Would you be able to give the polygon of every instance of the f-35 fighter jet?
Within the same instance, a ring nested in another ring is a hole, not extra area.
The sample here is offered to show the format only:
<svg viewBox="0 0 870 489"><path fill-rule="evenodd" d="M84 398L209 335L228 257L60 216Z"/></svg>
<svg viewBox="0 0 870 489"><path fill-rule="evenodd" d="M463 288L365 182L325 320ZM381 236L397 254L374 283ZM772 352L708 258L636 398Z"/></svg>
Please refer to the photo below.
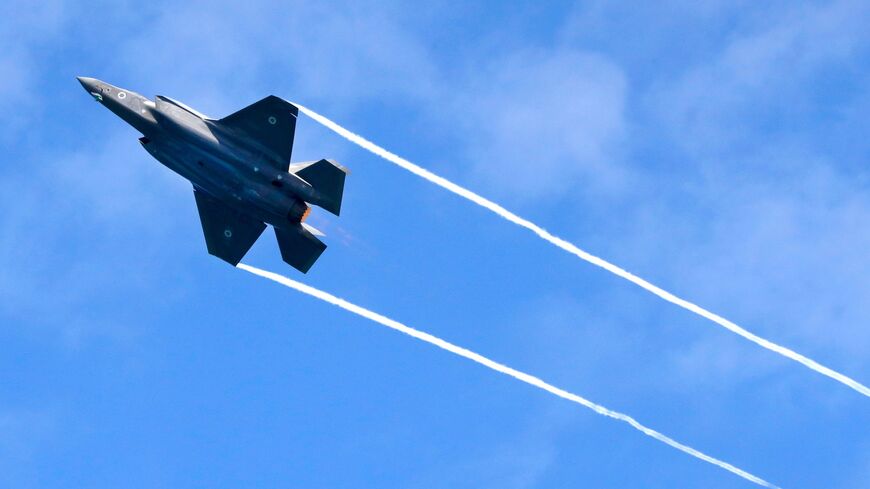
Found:
<svg viewBox="0 0 870 489"><path fill-rule="evenodd" d="M92 97L143 134L140 143L157 160L192 183L208 252L235 266L259 237L268 223L274 227L283 260L303 273L307 272L327 246L314 236L318 232L304 223L313 204L339 216L347 170L333 160L323 160L290 164L298 108L277 96L269 96L222 119L211 119L168 97L158 96L153 101L134 92L92 78L78 77L79 82Z"/></svg>

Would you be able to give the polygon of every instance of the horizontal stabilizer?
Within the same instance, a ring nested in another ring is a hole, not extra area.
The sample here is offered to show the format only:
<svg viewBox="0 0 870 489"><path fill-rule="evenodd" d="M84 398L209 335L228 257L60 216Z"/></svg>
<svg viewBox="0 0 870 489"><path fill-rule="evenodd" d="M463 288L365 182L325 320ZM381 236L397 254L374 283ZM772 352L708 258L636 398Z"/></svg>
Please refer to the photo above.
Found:
<svg viewBox="0 0 870 489"><path fill-rule="evenodd" d="M310 232L298 224L290 227L275 227L275 233L283 260L287 263L303 273L307 272L327 247Z"/></svg>
<svg viewBox="0 0 870 489"><path fill-rule="evenodd" d="M297 107L278 97L271 95L259 101L213 123L228 131L238 133L261 146L265 150L271 153L281 164L281 170L285 169L291 158L298 112Z"/></svg>
<svg viewBox="0 0 870 489"><path fill-rule="evenodd" d="M340 211L346 174L347 170L336 162L331 160L322 159L317 161L292 164L288 170L312 186L320 196L322 200L310 203L317 205L338 216Z"/></svg>
<svg viewBox="0 0 870 489"><path fill-rule="evenodd" d="M209 253L233 265L237 265L265 229L265 224L235 210L219 200L200 190L195 189L194 193L208 250Z"/></svg>

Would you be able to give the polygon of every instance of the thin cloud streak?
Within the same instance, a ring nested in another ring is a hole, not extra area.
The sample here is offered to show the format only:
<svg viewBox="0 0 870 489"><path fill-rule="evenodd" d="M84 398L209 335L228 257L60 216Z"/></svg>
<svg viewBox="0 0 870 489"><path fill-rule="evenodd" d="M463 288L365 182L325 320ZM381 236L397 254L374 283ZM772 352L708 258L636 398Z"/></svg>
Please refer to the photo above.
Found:
<svg viewBox="0 0 870 489"><path fill-rule="evenodd" d="M733 465L705 454L693 448L676 441L665 435L645 426L628 415L608 409L582 397L559 388L531 375L514 369L471 351L416 329L315 288L278 274L241 263L236 267L273 281L336 306L387 327L405 334L472 361L572 402L579 404L601 415L627 423L640 432L687 454L728 471L746 480L767 488L778 489L778 487Z"/></svg>
<svg viewBox="0 0 870 489"><path fill-rule="evenodd" d="M634 284L669 302L707 319L760 346L802 364L814 371L837 381L870 398L870 388L851 378L792 350L761 337L745 329L731 321L677 296L603 259L584 251L573 244L550 233L534 223L518 216L499 205L473 192L427 170L369 141L310 109L293 102L303 113L334 132L357 145L416 175L493 212L503 218L534 233L544 240L581 259L601 268Z"/></svg>

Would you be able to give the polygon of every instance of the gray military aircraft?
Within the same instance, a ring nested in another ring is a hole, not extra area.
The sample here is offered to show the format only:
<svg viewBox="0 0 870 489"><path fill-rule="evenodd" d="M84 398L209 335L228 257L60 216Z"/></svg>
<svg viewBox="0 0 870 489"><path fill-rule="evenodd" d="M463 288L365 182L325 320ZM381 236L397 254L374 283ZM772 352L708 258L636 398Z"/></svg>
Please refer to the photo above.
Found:
<svg viewBox="0 0 870 489"><path fill-rule="evenodd" d="M235 266L263 232L267 223L273 225L283 260L303 273L307 272L327 247L313 234L323 235L304 223L312 204L339 216L347 170L333 160L323 160L290 164L298 108L277 96L269 96L222 119L211 119L168 97L156 96L154 101L136 93L92 78L78 77L78 81L93 98L143 134L140 143L157 160L192 183L208 252Z"/></svg>

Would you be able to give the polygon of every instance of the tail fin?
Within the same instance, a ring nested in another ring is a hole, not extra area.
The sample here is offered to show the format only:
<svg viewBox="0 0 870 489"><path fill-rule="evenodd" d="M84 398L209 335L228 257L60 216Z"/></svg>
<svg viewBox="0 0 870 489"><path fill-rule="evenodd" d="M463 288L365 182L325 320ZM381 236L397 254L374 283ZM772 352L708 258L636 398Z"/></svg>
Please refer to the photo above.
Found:
<svg viewBox="0 0 870 489"><path fill-rule="evenodd" d="M314 235L300 225L294 225L289 227L275 227L275 233L283 260L287 263L303 273L307 272L323 252L327 248L325 244L317 239Z"/></svg>
<svg viewBox="0 0 870 489"><path fill-rule="evenodd" d="M311 202L336 215L340 213L344 184L347 171L344 167L332 160L322 159L318 161L292 164L288 171L296 175L311 185L324 199L320 202Z"/></svg>

